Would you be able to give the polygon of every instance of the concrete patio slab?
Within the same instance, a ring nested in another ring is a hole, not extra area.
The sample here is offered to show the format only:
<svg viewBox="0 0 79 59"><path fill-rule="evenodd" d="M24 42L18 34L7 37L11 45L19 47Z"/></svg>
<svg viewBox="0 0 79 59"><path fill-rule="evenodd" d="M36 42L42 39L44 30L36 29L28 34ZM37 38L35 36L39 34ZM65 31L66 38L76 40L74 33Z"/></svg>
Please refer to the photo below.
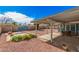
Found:
<svg viewBox="0 0 79 59"><path fill-rule="evenodd" d="M42 41L46 42L50 40L51 40L50 34L44 34L46 35L38 36L38 39L39 37ZM52 37L55 38L62 35L61 33L54 32Z"/></svg>

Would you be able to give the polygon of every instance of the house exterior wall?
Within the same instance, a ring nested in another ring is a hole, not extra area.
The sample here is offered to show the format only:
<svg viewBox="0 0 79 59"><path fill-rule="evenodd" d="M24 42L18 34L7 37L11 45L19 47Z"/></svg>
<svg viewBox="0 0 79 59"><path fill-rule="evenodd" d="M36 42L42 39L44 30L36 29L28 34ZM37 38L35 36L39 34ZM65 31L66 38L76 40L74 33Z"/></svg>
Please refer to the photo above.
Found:
<svg viewBox="0 0 79 59"><path fill-rule="evenodd" d="M71 23L67 24L65 26L65 23L62 27L61 25L61 32L66 33L72 35L79 35L79 23Z"/></svg>

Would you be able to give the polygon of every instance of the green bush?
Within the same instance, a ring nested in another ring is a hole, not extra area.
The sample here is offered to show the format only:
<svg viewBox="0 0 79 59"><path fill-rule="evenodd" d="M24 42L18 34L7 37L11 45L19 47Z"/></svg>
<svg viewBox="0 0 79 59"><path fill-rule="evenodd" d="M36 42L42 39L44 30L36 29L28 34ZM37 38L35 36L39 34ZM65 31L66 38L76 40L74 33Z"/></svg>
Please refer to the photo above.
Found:
<svg viewBox="0 0 79 59"><path fill-rule="evenodd" d="M28 40L33 38L29 35L25 34L24 36L23 34L23 40Z"/></svg>
<svg viewBox="0 0 79 59"><path fill-rule="evenodd" d="M24 40L29 40L36 37L36 35L30 34L25 34L21 35L17 34L19 35L14 35L10 38L12 38L12 41L16 42Z"/></svg>
<svg viewBox="0 0 79 59"><path fill-rule="evenodd" d="M17 42L22 40L22 36L20 35L15 35L13 36L12 37L12 41Z"/></svg>
<svg viewBox="0 0 79 59"><path fill-rule="evenodd" d="M26 35L23 35L22 38L22 40L25 40L26 39Z"/></svg>
<svg viewBox="0 0 79 59"><path fill-rule="evenodd" d="M26 34L22 36L22 39L25 40L31 39L31 37Z"/></svg>
<svg viewBox="0 0 79 59"><path fill-rule="evenodd" d="M29 36L33 37L31 38L36 38L37 36L33 34L29 34Z"/></svg>

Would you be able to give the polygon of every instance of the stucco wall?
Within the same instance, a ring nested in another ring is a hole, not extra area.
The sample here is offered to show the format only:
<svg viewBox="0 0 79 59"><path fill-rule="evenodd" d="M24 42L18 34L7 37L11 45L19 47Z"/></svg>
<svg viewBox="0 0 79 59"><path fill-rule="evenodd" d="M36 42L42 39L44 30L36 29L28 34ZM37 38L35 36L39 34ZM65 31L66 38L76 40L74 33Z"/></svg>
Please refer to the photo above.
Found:
<svg viewBox="0 0 79 59"><path fill-rule="evenodd" d="M19 26L9 25L2 25L0 26L1 32L4 32L13 31L17 31L18 27Z"/></svg>

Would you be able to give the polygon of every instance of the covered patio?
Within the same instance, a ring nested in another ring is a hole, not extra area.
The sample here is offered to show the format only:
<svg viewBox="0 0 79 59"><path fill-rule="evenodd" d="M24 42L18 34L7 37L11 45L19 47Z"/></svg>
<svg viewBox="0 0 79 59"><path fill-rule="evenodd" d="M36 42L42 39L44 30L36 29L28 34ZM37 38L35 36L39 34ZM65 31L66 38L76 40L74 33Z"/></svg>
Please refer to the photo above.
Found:
<svg viewBox="0 0 79 59"><path fill-rule="evenodd" d="M79 7L77 7L72 9L59 13L58 14L47 17L40 20L35 21L31 22L34 23L36 26L36 33L39 28L39 25L42 24L48 24L50 29L50 34L51 42L53 42L53 36L52 38L53 34L53 29L56 23L58 27L58 31L62 33L62 35L73 36L78 36L79 34Z"/></svg>

